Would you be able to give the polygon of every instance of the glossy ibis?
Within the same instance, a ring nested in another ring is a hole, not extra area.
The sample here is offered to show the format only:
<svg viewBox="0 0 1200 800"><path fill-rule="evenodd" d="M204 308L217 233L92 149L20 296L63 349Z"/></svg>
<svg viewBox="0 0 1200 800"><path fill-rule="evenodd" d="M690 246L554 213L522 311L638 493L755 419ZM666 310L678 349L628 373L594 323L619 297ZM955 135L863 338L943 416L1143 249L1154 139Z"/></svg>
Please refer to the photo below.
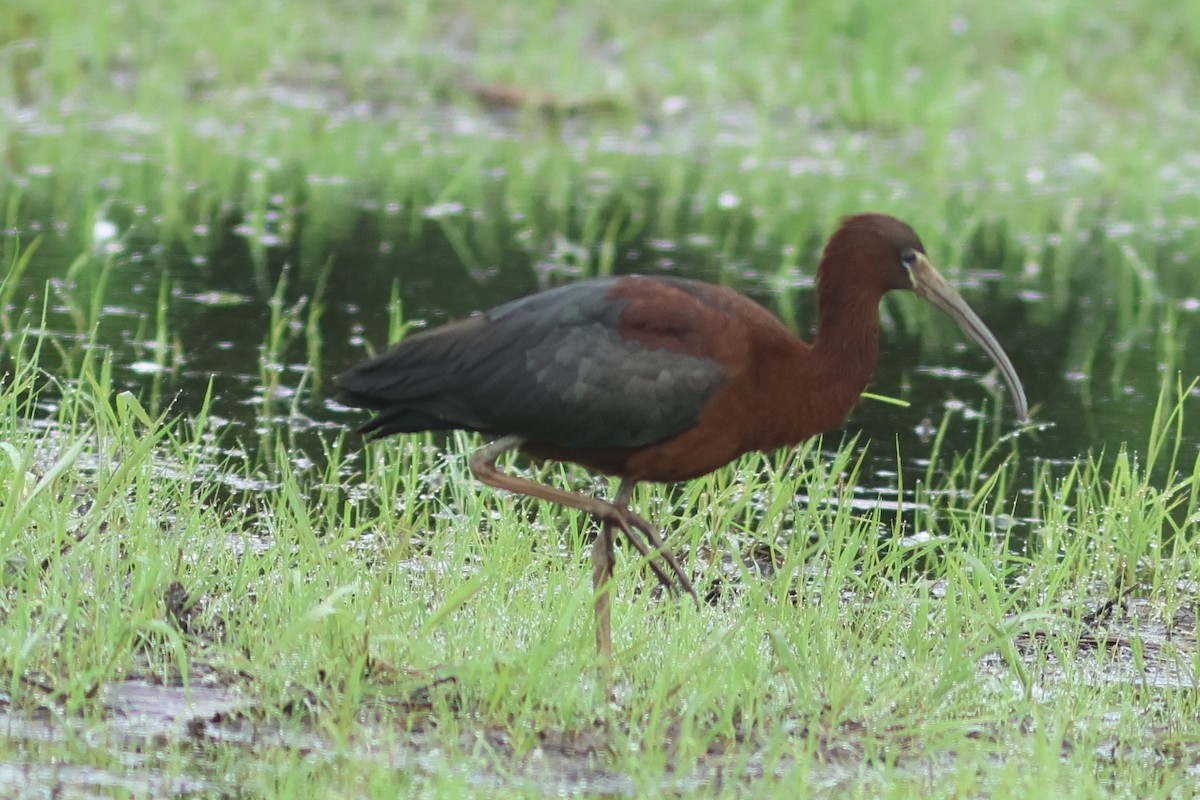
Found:
<svg viewBox="0 0 1200 800"><path fill-rule="evenodd" d="M1010 388L1019 419L1028 416L1024 391L1011 363L987 327L933 267L917 234L906 223L882 214L863 214L845 219L825 247L817 275L817 334L810 344L799 339L763 307L729 288L673 277L607 277L577 282L510 302L470 318L415 334L336 378L340 402L378 412L361 430L378 437L416 431L462 429L499 437L476 452L469 463L475 476L487 485L576 508L598 519L602 528L592 550L597 645L602 657L611 658L610 581L616 528L645 557L661 583L695 593L686 573L651 525L627 507L637 481L680 482L710 473L749 451L773 451L837 427L846 418L870 380L878 356L878 307L885 292L909 289L950 315L996 364ZM570 492L499 471L497 459L514 448L536 457L571 462L622 479L612 502Z"/></svg>

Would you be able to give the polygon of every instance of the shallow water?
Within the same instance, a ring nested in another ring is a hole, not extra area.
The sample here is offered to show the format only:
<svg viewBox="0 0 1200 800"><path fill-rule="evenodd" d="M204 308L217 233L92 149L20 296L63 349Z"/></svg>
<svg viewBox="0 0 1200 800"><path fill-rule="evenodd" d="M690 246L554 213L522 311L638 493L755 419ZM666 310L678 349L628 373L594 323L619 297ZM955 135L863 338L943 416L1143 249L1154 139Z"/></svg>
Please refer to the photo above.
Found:
<svg viewBox="0 0 1200 800"><path fill-rule="evenodd" d="M415 242L384 238L366 211L353 239L319 244L331 265L327 278L291 269L289 257L312 263L304 254L269 251L266 262L254 259L242 226L207 233L207 255L202 258L113 238L103 280L92 270L64 279L65 269L78 252L69 236L41 248L18 288L8 311L21 327L58 342L69 361L88 348L102 348L111 355L119 388L130 388L150 404L186 416L198 412L211 385L211 427L224 443L238 442L251 459L256 440L282 428L294 435L294 468L320 468L321 441L365 421L367 414L332 403L329 378L388 342L388 295L395 289L406 321L417 327L436 325L550 285L580 277L587 254L562 255L562 244L538 261L516 242L496 238L495 259L485 268L466 268L451 238L429 225ZM1000 458L1017 446L1026 475L1040 462L1068 464L1082 456L1145 446L1163 371L1163 347L1155 331L1116 331L1115 300L1083 314L1077 308L1051 314L1045 298L1019 288L990 263L972 263L970 271L948 269L967 298L1004 346L1025 384L1036 426L998 448ZM891 295L883 305L884 348L871 391L907 400L908 409L865 399L838 435L856 435L868 454L859 482L863 496L895 494L897 453L904 465L906 493L926 473L936 437L944 436L934 472L1017 429L1010 399L981 352L965 340L953 323L912 296ZM646 240L623 247L614 265L616 272L684 275L728 282L773 309L796 309L797 327L806 332L813 317L812 277L818 252L801 259L801 271L780 276L774 253L751 251L731 266L700 237L681 241ZM1170 333L1184 362L1195 333L1194 310L1181 303ZM1081 330L1098 325L1125 349L1080 346ZM1188 424L1182 456L1190 464L1200 444L1200 427ZM88 336L88 310L101 283L103 294L95 336ZM310 316L318 301L322 310L315 329ZM1185 374L1196 374L1195 365L1179 363ZM55 372L54 354L42 365Z"/></svg>
<svg viewBox="0 0 1200 800"><path fill-rule="evenodd" d="M198 412L211 384L211 427L224 443L238 442L250 459L256 440L286 428L296 441L294 468L320 468L321 441L365 421L367 414L332 403L329 378L388 341L388 297L395 287L407 323L430 327L579 275L582 256L536 261L513 242L497 248L498 260L485 269L467 269L442 229L426 227L418 242L384 241L364 223L353 240L322 243L332 265L327 282L286 267L283 252L256 266L241 228L209 233L209 255L202 259L117 240L104 277L102 307L94 338L82 322L100 279L89 272L64 280L65 268L77 252L68 239L42 247L15 293L9 312L37 334L58 341L70 360L89 347L110 352L119 388L129 388L151 404L185 416ZM1129 344L1119 360L1110 347L1098 347L1085 373L1078 368L1079 313L1047 314L1041 298L1022 293L991 264L957 272L956 283L1008 352L1026 386L1036 427L1014 438L1026 473L1039 462L1068 464L1086 454L1145 447L1159 387L1162 361L1153 332L1120 337ZM863 497L895 495L897 453L904 464L906 493L925 475L936 436L944 436L934 472L1017 429L1010 400L987 360L950 321L912 296L885 299L883 351L871 390L908 401L908 409L865 399L838 435L857 435L868 455L858 484ZM684 275L726 281L772 309L795 308L801 331L812 318L812 276L818 254L813 251L783 289L773 254L752 252L731 269L705 243L652 240L622 248L615 271ZM323 310L319 318L319 370L310 365L310 313L318 296ZM1187 312L1179 314L1173 336L1182 344L1196 338ZM1183 459L1190 464L1200 443L1196 425L1188 425ZM1093 311L1091 324L1108 313L1102 308ZM39 317L44 298L48 306L44 325ZM983 438L977 439L981 415L986 421ZM165 282L166 307L158 307Z"/></svg>

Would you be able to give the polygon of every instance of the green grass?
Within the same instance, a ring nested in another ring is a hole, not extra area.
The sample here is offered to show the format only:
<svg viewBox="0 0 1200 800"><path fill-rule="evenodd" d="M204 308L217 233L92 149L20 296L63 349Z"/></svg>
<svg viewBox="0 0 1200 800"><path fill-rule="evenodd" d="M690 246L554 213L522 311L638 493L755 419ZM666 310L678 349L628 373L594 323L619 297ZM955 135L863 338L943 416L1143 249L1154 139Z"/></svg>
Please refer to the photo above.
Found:
<svg viewBox="0 0 1200 800"><path fill-rule="evenodd" d="M1187 782L1200 742L1196 721L1192 522L1198 513L1196 471L1178 440L1183 408L1167 392L1144 458L1123 452L1014 479L1022 455L1007 446L922 488L932 507L902 522L849 504L861 450L856 444L814 443L769 458L755 457L678 488L644 487L634 502L666 530L711 606L659 595L635 556L620 550L615 603L615 675L605 680L593 650L588 559L592 523L576 513L483 490L465 469L473 438L459 435L443 451L421 436L371 446L357 467L344 441L331 441L325 474L292 472L284 433L274 471L252 461L215 462L204 414L190 420L151 417L132 395L112 392L104 359L84 364L45 430L25 424L40 384L35 339L23 339L0 408L3 576L0 669L10 714L36 719L37 709L53 709L69 740L24 751L13 737L0 750L14 764L64 759L104 773L126 747L103 700L105 689L131 679L238 690L238 713L168 739L139 776L184 775L279 798L324 792L539 795L563 775L545 753L603 773L644 794L679 789L685 796L792 795L801 779L817 794L863 796L1014 794L1054 787L1059 796L1166 796ZM1006 534L996 522L1023 492L1031 495L1038 519ZM552 467L538 477L587 492L597 488L577 470ZM236 739L205 735L249 724L263 741L250 754ZM174 583L197 605L184 624L166 608ZM1149 478L1155 458L1170 462L1166 483ZM1107 615L1086 621L1111 598L1124 598ZM396 752L408 754L409 768L385 768ZM222 485L259 485L251 495Z"/></svg>

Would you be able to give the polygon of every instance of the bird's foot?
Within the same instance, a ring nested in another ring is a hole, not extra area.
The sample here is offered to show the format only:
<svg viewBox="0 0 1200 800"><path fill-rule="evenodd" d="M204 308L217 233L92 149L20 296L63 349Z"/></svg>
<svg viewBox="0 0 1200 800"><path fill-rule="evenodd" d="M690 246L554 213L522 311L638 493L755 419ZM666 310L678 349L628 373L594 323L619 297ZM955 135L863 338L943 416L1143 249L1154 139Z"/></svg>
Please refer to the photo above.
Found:
<svg viewBox="0 0 1200 800"><path fill-rule="evenodd" d="M699 599L689 578L676 558L652 525L627 508L613 504L608 504L609 513L601 516L601 523L617 527L624 533L625 537L645 559L661 584L670 591L681 589L692 596L699 605ZM653 552L635 531L640 531L654 548ZM663 567L659 559L666 562L674 576L674 580Z"/></svg>

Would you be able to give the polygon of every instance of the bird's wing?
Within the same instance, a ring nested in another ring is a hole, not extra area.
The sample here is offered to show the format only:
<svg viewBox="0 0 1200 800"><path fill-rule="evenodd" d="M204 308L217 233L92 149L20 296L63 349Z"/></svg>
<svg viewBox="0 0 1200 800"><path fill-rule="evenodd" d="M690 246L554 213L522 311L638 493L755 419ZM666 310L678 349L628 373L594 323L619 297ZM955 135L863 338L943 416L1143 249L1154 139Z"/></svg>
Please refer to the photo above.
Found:
<svg viewBox="0 0 1200 800"><path fill-rule="evenodd" d="M462 428L497 434L516 434L528 440L563 447L641 447L673 437L696 424L703 409L725 383L725 372L716 360L645 344L621 334L621 316L631 300L610 294L618 279L573 284L502 305L483 315L414 336L337 379L346 399L355 404L378 409L381 413L366 429L383 435L408 430Z"/></svg>

